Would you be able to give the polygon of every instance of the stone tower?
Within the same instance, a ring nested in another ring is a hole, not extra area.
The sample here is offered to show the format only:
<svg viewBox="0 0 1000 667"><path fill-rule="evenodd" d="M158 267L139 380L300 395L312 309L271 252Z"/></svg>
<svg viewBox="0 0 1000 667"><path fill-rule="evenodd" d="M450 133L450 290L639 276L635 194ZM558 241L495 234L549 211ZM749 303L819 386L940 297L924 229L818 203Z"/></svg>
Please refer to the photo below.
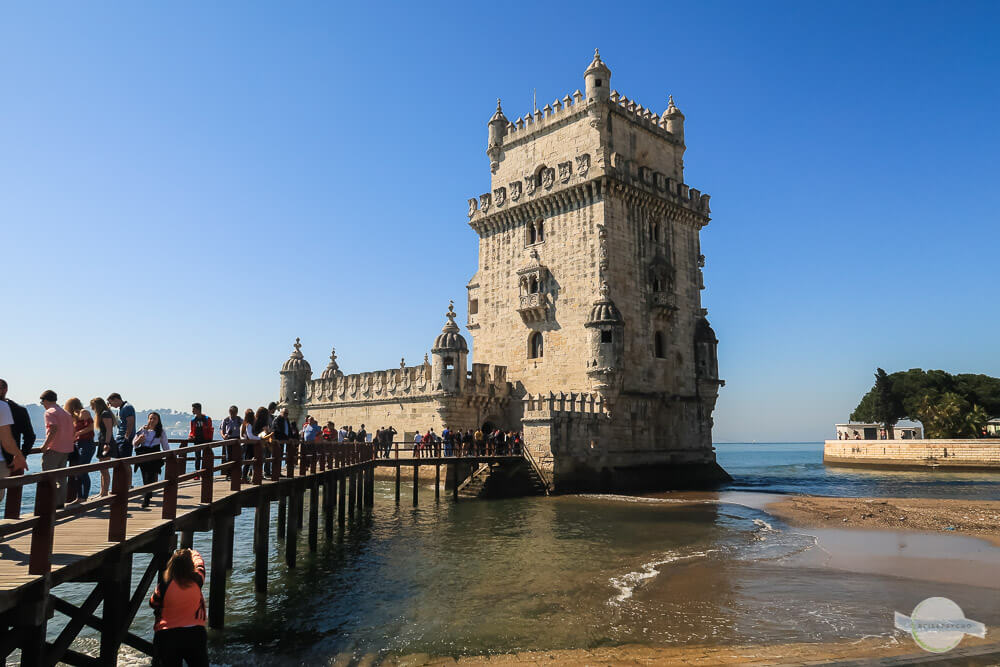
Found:
<svg viewBox="0 0 1000 667"><path fill-rule="evenodd" d="M454 320L456 315L451 302L448 310L446 323L442 329L442 333L435 339L431 352L433 358L432 365L432 382L435 388L450 394L460 394L463 388L467 371L467 363L468 347L466 342Z"/></svg>
<svg viewBox="0 0 1000 667"><path fill-rule="evenodd" d="M709 196L683 183L684 117L671 98L662 116L611 89L611 71L597 52L584 73L584 88L510 122L499 106L488 122L487 154L490 167L490 191L468 201L470 225L479 235L478 270L468 285L470 330L477 359L506 366L514 397L522 397L520 413L514 403L509 419L522 422L529 443L540 443L536 455L554 468L557 486L567 490L672 485L667 479L711 480L726 476L717 466L711 442L712 415L719 387L715 338L701 304L703 257L700 250L700 230L710 221Z"/></svg>

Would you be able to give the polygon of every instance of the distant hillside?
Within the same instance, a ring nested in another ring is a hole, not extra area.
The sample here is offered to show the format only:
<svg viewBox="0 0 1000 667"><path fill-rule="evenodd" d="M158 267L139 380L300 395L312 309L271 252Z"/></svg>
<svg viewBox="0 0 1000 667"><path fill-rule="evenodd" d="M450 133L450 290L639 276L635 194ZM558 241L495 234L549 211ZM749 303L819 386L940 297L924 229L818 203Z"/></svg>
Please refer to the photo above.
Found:
<svg viewBox="0 0 1000 667"><path fill-rule="evenodd" d="M145 424L150 412L158 412L169 437L180 438L189 435L190 424L193 414L184 412L180 412L169 409L155 409L153 410L137 410L136 419L137 428ZM25 406L29 413L37 438L36 446L40 446L44 439L44 408L39 404L30 404ZM213 417L213 425L218 433L218 424Z"/></svg>

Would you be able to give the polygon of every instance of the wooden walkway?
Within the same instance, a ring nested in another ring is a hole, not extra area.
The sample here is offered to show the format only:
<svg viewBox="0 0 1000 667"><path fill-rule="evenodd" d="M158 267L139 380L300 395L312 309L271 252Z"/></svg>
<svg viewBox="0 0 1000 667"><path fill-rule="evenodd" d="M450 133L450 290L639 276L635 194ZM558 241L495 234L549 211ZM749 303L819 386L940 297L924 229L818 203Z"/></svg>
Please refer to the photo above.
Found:
<svg viewBox="0 0 1000 667"><path fill-rule="evenodd" d="M303 446L294 441L265 448L265 455L243 461L243 443L232 441L194 445L182 446L168 451L77 466L76 473L106 470L113 473L110 495L60 509L55 506L56 481L67 469L0 479L0 488L6 489L4 520L0 520L0 658L20 648L22 665L114 665L122 643L151 655L152 645L129 631L133 620L176 547L194 547L194 534L212 530L211 571L206 585L209 627L224 627L226 574L233 566L234 518L246 507L254 508L254 580L257 593L267 594L271 504L277 501L276 537L283 539L286 566L296 567L299 531L308 533L308 550L315 551L320 531L332 539L336 523L340 529L374 505L374 468L396 468L395 501L400 502L400 467L409 466L435 468L435 497L440 497L441 467L446 468L446 483L457 500L460 483L482 464L522 464L531 458L512 452L464 456L415 456L397 443L388 457L378 459L371 443L343 444L323 442ZM163 479L149 485L130 488L133 464L156 461L164 465ZM100 631L100 655L96 658L76 652L69 646L85 625ZM96 585L82 604L73 604L57 596L59 585L70 582L91 582ZM47 641L46 628L54 610L70 618L56 641ZM137 586L132 586L132 557L139 552L153 555ZM22 489L35 487L34 514L22 516ZM250 470L249 480L223 476L247 466ZM145 493L151 493L150 507L141 507ZM417 505L419 484L413 484L413 504ZM196 457L201 459L195 470L186 470ZM225 450L232 459L219 464ZM310 494L306 522L305 495ZM101 618L94 614L102 604Z"/></svg>

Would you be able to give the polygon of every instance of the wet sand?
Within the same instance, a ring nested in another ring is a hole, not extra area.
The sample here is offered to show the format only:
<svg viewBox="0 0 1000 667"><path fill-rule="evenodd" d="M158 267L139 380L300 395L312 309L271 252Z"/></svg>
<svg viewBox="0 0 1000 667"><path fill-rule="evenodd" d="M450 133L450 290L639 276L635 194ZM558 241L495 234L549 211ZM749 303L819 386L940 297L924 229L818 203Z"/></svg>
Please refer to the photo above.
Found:
<svg viewBox="0 0 1000 667"><path fill-rule="evenodd" d="M920 531L953 533L982 538L1000 547L1000 501L985 501L917 498L843 498L798 495L784 497L762 508L791 525L808 528L863 528L897 531Z"/></svg>
<svg viewBox="0 0 1000 667"><path fill-rule="evenodd" d="M688 646L666 647L627 645L589 649L534 651L508 654L460 657L435 657L425 654L417 654L387 658L379 663L385 665L482 665L491 664L594 666L599 665L663 665L672 664L697 665L782 665L870 658L876 656L880 659L907 656L923 658L932 654L922 653L910 637L900 632L898 638L867 638L851 642L732 646ZM952 655L957 658L963 649L979 652L988 645L996 649L1000 661L1000 647L987 639L967 637Z"/></svg>

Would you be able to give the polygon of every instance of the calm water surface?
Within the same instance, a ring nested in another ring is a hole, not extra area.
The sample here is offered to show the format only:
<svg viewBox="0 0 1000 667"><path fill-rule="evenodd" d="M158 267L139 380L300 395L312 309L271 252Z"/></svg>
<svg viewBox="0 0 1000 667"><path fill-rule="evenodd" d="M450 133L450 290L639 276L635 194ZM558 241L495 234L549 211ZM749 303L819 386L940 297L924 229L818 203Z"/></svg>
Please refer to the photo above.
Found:
<svg viewBox="0 0 1000 667"><path fill-rule="evenodd" d="M253 509L238 516L235 566L228 589L226 630L211 635L210 650L213 664L327 664L337 659L419 653L454 656L539 649L584 648L630 643L655 645L813 642L893 635L892 611L908 613L921 599L940 594L958 601L968 617L993 625L1000 624L998 588L965 583L936 582L865 571L849 573L826 562L831 544L819 544L815 534L788 528L761 511L733 503L684 505L673 502L610 496L576 496L454 503L425 493L416 509L406 501L395 507L392 482L377 482L375 511L330 543L320 537L320 551L310 556L302 542L298 569L285 568L277 540L271 539L270 592L265 599L253 594L251 536ZM821 444L783 445L718 445L720 463L735 476L731 489L840 495L911 495L997 498L1000 480L978 474L915 476L911 473L869 473L821 468ZM984 568L1000 568L1000 552L969 539L965 555ZM132 628L138 635L151 636L152 617L145 605ZM61 587L67 598L82 600L92 584ZM197 534L196 546L207 559L211 552L209 534ZM79 649L96 653L97 639L92 635L76 642ZM54 637L61 625L59 614L49 626ZM135 579L145 563L136 556ZM926 547L949 549L947 541Z"/></svg>

